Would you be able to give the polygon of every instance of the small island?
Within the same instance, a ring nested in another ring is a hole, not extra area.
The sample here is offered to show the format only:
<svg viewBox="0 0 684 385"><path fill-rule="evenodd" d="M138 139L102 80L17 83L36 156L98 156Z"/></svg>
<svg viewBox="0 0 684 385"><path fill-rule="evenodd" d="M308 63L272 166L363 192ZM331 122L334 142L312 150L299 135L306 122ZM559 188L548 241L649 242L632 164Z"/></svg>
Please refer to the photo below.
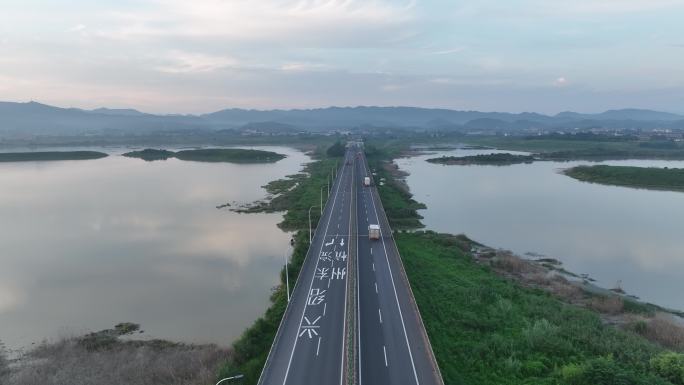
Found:
<svg viewBox="0 0 684 385"><path fill-rule="evenodd" d="M0 153L0 162L14 162L37 161L49 161L72 160L88 160L104 158L108 156L108 154L95 151L45 151L43 152L16 152Z"/></svg>
<svg viewBox="0 0 684 385"><path fill-rule="evenodd" d="M565 170L564 174L582 181L601 184L657 190L679 191L684 193L684 169L670 168L655 168L624 166L594 165L596 166L578 166Z"/></svg>
<svg viewBox="0 0 684 385"><path fill-rule="evenodd" d="M204 149L173 151L158 149L146 149L138 151L127 152L121 155L126 157L137 158L147 161L165 160L171 158L175 158L187 161L210 162L252 163L269 163L276 162L284 158L285 155L269 151L249 149L222 148L216 149Z"/></svg>
<svg viewBox="0 0 684 385"><path fill-rule="evenodd" d="M523 163L531 163L536 159L531 155L516 155L508 153L490 153L492 154L487 154L467 156L460 157L448 156L444 156L435 158L427 159L428 162L449 165L509 165Z"/></svg>

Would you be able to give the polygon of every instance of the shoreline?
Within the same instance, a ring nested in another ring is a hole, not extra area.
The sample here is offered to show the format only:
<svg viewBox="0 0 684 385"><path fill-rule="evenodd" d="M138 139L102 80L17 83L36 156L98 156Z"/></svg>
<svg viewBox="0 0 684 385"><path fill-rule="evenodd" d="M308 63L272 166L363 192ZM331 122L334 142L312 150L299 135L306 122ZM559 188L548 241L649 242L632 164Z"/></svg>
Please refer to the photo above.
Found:
<svg viewBox="0 0 684 385"><path fill-rule="evenodd" d="M538 259L527 258L505 249L485 245L469 238L467 234L446 234L453 236L463 236L481 249L490 252L502 252L507 253L514 257L526 262L538 264L547 268L547 272L555 272L560 274L566 278L574 279L582 281L580 287L585 290L606 294L619 295L643 305L652 307L656 310L677 317L676 321L681 322L684 326L684 310L670 308L656 303L641 300L638 296L626 293L620 288L608 288L597 285L594 279L590 278L590 274L580 274L570 271L564 269L562 260L545 256L537 253L526 253L527 255L534 254ZM407 152L401 152L399 156L393 157L386 163L385 168L400 186L409 194L411 194L410 187L405 179L411 174L407 170L402 170L399 165L394 161L398 158L410 158L423 155L431 154L427 152L416 151L416 152L409 151ZM656 191L672 191L674 190L651 189L641 187L640 189ZM549 259L555 261L554 266L550 267L545 259ZM609 186L636 188L630 186L616 185L610 184ZM430 231L421 221L422 229ZM560 170L560 173L565 174L564 170ZM428 210L427 206L422 210ZM588 182L581 180L577 180L581 182Z"/></svg>

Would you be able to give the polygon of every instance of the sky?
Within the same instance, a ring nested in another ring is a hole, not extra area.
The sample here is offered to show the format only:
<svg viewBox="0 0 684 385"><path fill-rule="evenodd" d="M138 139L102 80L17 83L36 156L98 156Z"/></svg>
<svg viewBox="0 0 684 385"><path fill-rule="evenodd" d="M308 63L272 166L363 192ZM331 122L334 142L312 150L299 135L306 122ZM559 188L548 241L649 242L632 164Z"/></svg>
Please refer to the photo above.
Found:
<svg viewBox="0 0 684 385"><path fill-rule="evenodd" d="M0 101L36 101L66 107L93 108L133 108L152 113L204 113L226 108L307 108L360 105L437 107L464 110L555 113L563 111L594 112L617 108L648 108L684 114L684 0L191 0L0 0Z"/></svg>

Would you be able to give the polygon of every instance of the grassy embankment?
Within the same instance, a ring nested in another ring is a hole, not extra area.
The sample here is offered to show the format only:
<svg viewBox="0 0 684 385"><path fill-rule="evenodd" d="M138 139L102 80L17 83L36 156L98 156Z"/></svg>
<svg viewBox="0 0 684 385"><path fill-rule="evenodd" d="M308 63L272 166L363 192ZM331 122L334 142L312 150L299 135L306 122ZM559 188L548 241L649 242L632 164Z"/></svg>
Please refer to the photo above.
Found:
<svg viewBox="0 0 684 385"><path fill-rule="evenodd" d="M319 219L320 189L326 185L328 177L332 169L342 162L340 158L325 156L323 151L318 150L314 156L315 161L306 166L303 173L289 176L281 180L270 182L265 188L274 196L269 200L250 207L246 212L264 212L285 211L284 218L279 227L286 231L295 231L293 253L288 268L290 288L294 286L308 249L308 211L311 206L315 206L311 211L313 227L315 227ZM285 270L281 271L281 284L271 295L271 304L264 315L255 322L233 345L233 354L220 371L217 378L222 378L240 373L245 375L244 384L256 384L268 354L287 304L285 282Z"/></svg>
<svg viewBox="0 0 684 385"><path fill-rule="evenodd" d="M157 149L146 149L124 153L122 156L141 159L148 161L165 160L171 158L175 158L187 161L212 162L251 163L264 163L275 162L286 157L281 154L269 151L248 149L224 148L222 149L205 149L173 151Z"/></svg>
<svg viewBox="0 0 684 385"><path fill-rule="evenodd" d="M535 153L545 160L564 161L577 160L639 159L684 159L684 145L676 142L657 140L617 140L611 137L596 136L578 137L568 136L564 138L554 135L549 135L540 137L512 137L494 136L461 138L464 143L495 148L503 150L520 151Z"/></svg>
<svg viewBox="0 0 684 385"><path fill-rule="evenodd" d="M458 157L452 156L445 156L427 159L427 162L440 164L453 165L509 165L523 163L531 163L535 160L533 155L517 155L506 153L493 153L491 154L487 154L467 156Z"/></svg>
<svg viewBox="0 0 684 385"><path fill-rule="evenodd" d="M595 310L572 305L548 291L523 285L490 265L478 263L470 253L472 242L468 238L430 232L398 232L395 237L446 384L684 384L684 355L669 352L663 345L677 351L684 350L684 333L669 324L663 326L641 317L650 310L631 301L599 297L579 299L591 304ZM393 208L386 211L391 220L399 224L415 204L398 183L389 183L379 190L384 204ZM601 312L632 312L635 321L620 328L607 325L602 321ZM592 295L579 290L573 294L583 297ZM508 263L517 266L525 262L518 259ZM662 343L649 342L644 336ZM381 160L374 164L379 170ZM571 286L560 286L566 290Z"/></svg>
<svg viewBox="0 0 684 385"><path fill-rule="evenodd" d="M564 171L564 174L579 180L587 182L638 188L677 191L684 191L684 169L654 168L623 166L596 165L594 166L577 166Z"/></svg>
<svg viewBox="0 0 684 385"><path fill-rule="evenodd" d="M95 151L47 151L45 152L22 152L0 153L0 162L12 162L35 161L48 161L71 160L87 160L104 158L108 156L108 154Z"/></svg>

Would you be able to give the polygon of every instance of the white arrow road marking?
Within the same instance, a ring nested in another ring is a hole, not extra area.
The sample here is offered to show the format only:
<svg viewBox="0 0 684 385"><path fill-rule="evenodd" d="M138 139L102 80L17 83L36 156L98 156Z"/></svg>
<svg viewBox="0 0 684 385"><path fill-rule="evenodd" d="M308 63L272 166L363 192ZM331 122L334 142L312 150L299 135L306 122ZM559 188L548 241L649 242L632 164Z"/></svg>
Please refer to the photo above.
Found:
<svg viewBox="0 0 684 385"><path fill-rule="evenodd" d="M333 239L328 243L325 243L325 246L329 246L334 244L335 242L335 238L331 238Z"/></svg>
<svg viewBox="0 0 684 385"><path fill-rule="evenodd" d="M342 238L340 242L340 246L343 247L344 247L344 238Z"/></svg>
<svg viewBox="0 0 684 385"><path fill-rule="evenodd" d="M321 316L318 316L312 323L305 315L304 320L307 324L308 325L301 325L301 331L298 337L302 337L306 333L310 339L315 335L318 336L318 333L316 329L320 328L320 326L315 324L320 320Z"/></svg>

